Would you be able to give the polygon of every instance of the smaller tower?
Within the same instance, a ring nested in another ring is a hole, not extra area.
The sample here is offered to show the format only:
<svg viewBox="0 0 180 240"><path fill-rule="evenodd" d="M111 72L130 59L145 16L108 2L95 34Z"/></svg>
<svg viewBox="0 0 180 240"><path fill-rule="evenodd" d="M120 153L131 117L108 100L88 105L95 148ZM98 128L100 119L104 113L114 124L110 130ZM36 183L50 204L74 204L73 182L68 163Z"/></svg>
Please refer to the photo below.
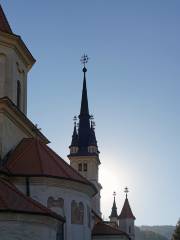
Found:
<svg viewBox="0 0 180 240"><path fill-rule="evenodd" d="M109 216L110 222L112 222L117 228L118 224L118 216L117 212L116 201L115 196L116 198L116 192L113 193L114 199L113 204L111 212L111 215Z"/></svg>
<svg viewBox="0 0 180 240"><path fill-rule="evenodd" d="M135 233L134 222L136 218L135 217L132 212L128 199L127 195L129 191L127 187L126 187L124 191L126 195L125 201L122 209L120 214L118 218L119 220L119 227L120 229L128 234L132 240L135 240Z"/></svg>

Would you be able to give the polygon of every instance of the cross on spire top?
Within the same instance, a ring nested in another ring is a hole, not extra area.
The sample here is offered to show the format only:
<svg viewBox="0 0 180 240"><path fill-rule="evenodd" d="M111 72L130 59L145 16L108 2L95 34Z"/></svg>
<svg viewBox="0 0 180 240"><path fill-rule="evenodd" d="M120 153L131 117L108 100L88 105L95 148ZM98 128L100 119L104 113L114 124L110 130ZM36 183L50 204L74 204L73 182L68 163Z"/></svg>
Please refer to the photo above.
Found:
<svg viewBox="0 0 180 240"><path fill-rule="evenodd" d="M87 71L86 66L86 65L88 62L89 58L87 54L84 54L81 58L80 60L83 65L84 65L83 72L86 72Z"/></svg>
<svg viewBox="0 0 180 240"><path fill-rule="evenodd" d="M129 193L128 187L125 187L124 191L126 195L126 199L127 197L128 191Z"/></svg>

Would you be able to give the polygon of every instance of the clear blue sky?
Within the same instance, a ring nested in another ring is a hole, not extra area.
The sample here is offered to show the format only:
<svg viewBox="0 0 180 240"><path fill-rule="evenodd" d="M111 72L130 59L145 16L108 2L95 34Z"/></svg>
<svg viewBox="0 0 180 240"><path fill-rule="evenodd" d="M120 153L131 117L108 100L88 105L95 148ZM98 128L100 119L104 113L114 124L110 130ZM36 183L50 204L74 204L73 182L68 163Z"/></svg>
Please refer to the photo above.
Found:
<svg viewBox="0 0 180 240"><path fill-rule="evenodd" d="M82 84L82 73L79 59L84 52L91 58L88 65L88 90L90 111L94 114L96 122L96 133L99 145L101 162L100 179L103 186L102 197L102 208L105 219L109 216L112 204L112 192L117 190L117 198L118 212L122 206L124 199L123 189L126 185L130 188L129 199L134 213L137 219L135 224L175 224L180 215L180 123L180 0L90 0L63 1L55 0L51 1L37 0L26 1L22 0L0 0L15 33L20 34L37 61L29 75L28 94L28 115L32 121L40 126L43 132L51 141L51 147L67 160L68 149L71 139L73 124L73 116L79 113Z"/></svg>

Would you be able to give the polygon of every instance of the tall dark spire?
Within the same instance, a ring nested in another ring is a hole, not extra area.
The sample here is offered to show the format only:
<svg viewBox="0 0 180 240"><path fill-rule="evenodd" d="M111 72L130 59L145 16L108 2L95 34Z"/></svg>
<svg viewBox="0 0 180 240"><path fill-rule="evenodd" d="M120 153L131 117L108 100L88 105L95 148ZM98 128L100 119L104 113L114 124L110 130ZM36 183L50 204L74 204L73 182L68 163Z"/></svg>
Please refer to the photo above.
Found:
<svg viewBox="0 0 180 240"><path fill-rule="evenodd" d="M87 70L84 66L83 71L84 75L83 84L82 96L81 103L80 115L82 116L86 115L89 116L89 112L88 101L87 91L86 80L86 74Z"/></svg>
<svg viewBox="0 0 180 240"><path fill-rule="evenodd" d="M98 155L99 153L94 129L94 125L92 124L92 120L90 115L89 112L88 100L87 91L86 76L87 70L86 65L88 61L88 57L87 55L83 55L81 59L81 61L83 65L83 70L82 68L83 74L83 83L82 94L80 111L79 118L79 122L77 132L77 137L75 137L76 133L76 129L74 127L74 132L72 138L72 142L70 148L73 146L72 143L79 141L78 142L78 150L76 154L77 155L85 155L83 156L95 154ZM89 150L90 145L91 146L95 147L94 150L89 151ZM73 154L75 154L74 151Z"/></svg>

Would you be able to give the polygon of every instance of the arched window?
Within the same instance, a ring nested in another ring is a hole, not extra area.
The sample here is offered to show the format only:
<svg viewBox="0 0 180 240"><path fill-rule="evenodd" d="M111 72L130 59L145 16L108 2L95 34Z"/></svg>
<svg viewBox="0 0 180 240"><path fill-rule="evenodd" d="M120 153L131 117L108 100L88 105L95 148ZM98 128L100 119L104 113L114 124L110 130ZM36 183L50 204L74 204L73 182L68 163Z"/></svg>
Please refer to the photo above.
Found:
<svg viewBox="0 0 180 240"><path fill-rule="evenodd" d="M82 171L82 163L79 163L78 166L78 171Z"/></svg>
<svg viewBox="0 0 180 240"><path fill-rule="evenodd" d="M54 199L53 197L49 197L47 201L47 207L62 215L64 215L64 199L62 198Z"/></svg>
<svg viewBox="0 0 180 240"><path fill-rule="evenodd" d="M81 201L78 205L77 202L73 200L71 204L71 223L74 224L83 224L84 222L84 206L82 202Z"/></svg>
<svg viewBox="0 0 180 240"><path fill-rule="evenodd" d="M21 84L19 80L17 82L17 106L20 110L21 102Z"/></svg>
<svg viewBox="0 0 180 240"><path fill-rule="evenodd" d="M83 169L86 173L87 171L87 163L84 163L83 165Z"/></svg>
<svg viewBox="0 0 180 240"><path fill-rule="evenodd" d="M71 223L73 224L77 224L78 209L78 207L76 201L73 200L71 204Z"/></svg>

